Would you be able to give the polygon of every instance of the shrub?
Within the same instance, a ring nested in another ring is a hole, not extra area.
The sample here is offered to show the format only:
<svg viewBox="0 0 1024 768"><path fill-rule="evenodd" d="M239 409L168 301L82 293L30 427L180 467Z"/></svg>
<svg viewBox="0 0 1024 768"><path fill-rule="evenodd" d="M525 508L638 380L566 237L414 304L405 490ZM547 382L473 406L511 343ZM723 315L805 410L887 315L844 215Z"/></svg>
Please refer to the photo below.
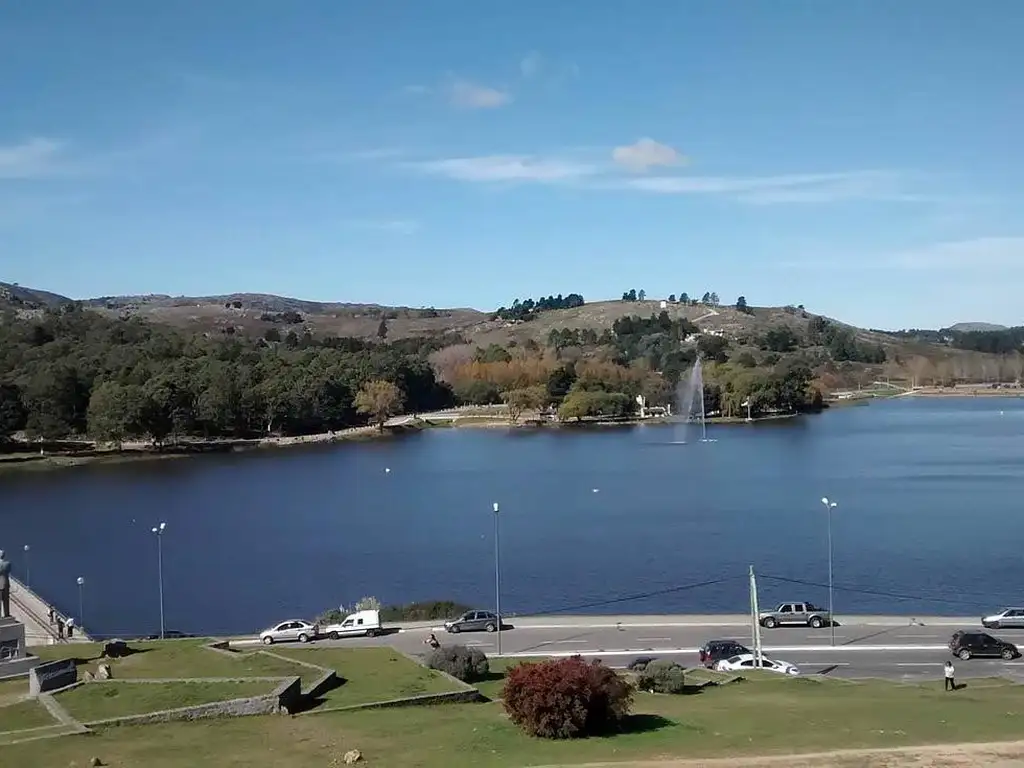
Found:
<svg viewBox="0 0 1024 768"><path fill-rule="evenodd" d="M669 660L653 660L637 675L637 689L656 693L679 694L685 692L685 672L683 667L676 663Z"/></svg>
<svg viewBox="0 0 1024 768"><path fill-rule="evenodd" d="M503 696L505 709L514 723L531 735L546 738L575 738L606 733L617 729L632 704L632 686L613 671L596 660L589 664L579 657L516 666L507 673Z"/></svg>
<svg viewBox="0 0 1024 768"><path fill-rule="evenodd" d="M485 678L489 672L489 663L485 655L476 648L469 648L459 645L441 647L433 650L427 657L427 666L432 669L442 671L464 682L472 682Z"/></svg>
<svg viewBox="0 0 1024 768"><path fill-rule="evenodd" d="M381 619L387 621L427 621L451 618L462 614L471 608L452 601L429 601L427 602L416 602L405 605L395 606L387 606L381 610Z"/></svg>

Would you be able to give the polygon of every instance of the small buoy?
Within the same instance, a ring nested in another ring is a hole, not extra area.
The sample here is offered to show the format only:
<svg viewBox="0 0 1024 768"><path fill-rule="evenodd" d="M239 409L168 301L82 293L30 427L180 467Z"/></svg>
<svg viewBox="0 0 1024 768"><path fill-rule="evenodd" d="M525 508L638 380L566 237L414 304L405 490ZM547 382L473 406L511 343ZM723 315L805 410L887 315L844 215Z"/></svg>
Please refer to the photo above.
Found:
<svg viewBox="0 0 1024 768"><path fill-rule="evenodd" d="M598 493L599 491L599 489L597 488L593 488L592 491L594 493Z"/></svg>
<svg viewBox="0 0 1024 768"><path fill-rule="evenodd" d="M390 468L385 468L385 473L390 473Z"/></svg>

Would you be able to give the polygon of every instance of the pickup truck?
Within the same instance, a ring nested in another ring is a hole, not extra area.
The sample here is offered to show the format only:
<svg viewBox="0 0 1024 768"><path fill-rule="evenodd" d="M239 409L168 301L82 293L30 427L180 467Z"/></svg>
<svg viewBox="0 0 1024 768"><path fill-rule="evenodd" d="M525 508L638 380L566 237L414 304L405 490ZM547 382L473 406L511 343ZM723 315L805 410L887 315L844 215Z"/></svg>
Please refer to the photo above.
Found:
<svg viewBox="0 0 1024 768"><path fill-rule="evenodd" d="M810 602L781 603L773 610L760 613L759 618L760 624L766 628L774 628L784 625L803 625L818 629L831 624L831 618L828 611L817 607Z"/></svg>

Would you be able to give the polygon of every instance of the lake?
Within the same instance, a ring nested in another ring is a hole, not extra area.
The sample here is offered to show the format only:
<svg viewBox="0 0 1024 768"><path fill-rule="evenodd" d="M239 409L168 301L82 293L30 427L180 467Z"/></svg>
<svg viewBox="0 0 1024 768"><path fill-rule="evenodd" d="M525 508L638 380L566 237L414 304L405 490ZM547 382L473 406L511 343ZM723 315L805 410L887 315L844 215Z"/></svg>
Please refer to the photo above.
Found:
<svg viewBox="0 0 1024 768"><path fill-rule="evenodd" d="M673 426L549 430L439 429L378 441L0 475L0 544L24 578L23 544L31 544L31 586L70 613L78 613L77 576L84 577L84 623L95 633L131 636L159 629L157 545L151 526L167 522L163 545L167 628L198 632L251 632L282 618L305 617L370 594L389 604L443 598L491 608L494 594L493 502L501 506L502 607L505 612L648 613L675 612L741 612L748 609L747 568L756 567L762 606L792 599L827 603L827 519L823 495L838 502L833 518L836 613L978 614L1002 604L1024 604L1024 517L1020 504L1024 470L1024 400L1014 398L898 399L772 423L708 426L713 442L676 445Z"/></svg>

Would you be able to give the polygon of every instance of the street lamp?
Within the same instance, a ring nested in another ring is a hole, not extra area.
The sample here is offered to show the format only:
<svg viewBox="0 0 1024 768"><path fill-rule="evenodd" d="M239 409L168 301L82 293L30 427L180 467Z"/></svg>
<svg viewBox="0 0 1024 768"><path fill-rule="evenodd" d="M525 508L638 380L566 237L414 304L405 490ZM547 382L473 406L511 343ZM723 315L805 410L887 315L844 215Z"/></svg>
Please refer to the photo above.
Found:
<svg viewBox="0 0 1024 768"><path fill-rule="evenodd" d="M79 594L79 616L78 620L80 633L84 633L84 625L85 627L84 614L83 587L85 582L83 577L79 576L77 579L78 590Z"/></svg>
<svg viewBox="0 0 1024 768"><path fill-rule="evenodd" d="M501 642L502 618L500 604L500 537L499 514L499 504L496 502L492 505L494 517L494 546L495 582L495 601L497 621L497 654L501 657Z"/></svg>
<svg viewBox="0 0 1024 768"><path fill-rule="evenodd" d="M833 550L832 527L832 510L837 507L837 503L828 499L827 497L823 497L820 502L826 507L828 538L828 578L829 600L829 621L831 633L831 645L835 646L835 624L833 612L834 599L833 598Z"/></svg>
<svg viewBox="0 0 1024 768"><path fill-rule="evenodd" d="M25 544L23 548L25 558L26 582L25 587L31 590L30 563L30 545Z"/></svg>
<svg viewBox="0 0 1024 768"><path fill-rule="evenodd" d="M165 637L164 604L162 564L162 537L166 527L166 522L161 522L158 527L153 527L152 532L156 537L157 541L158 557L159 604L160 616L160 638L162 641Z"/></svg>

